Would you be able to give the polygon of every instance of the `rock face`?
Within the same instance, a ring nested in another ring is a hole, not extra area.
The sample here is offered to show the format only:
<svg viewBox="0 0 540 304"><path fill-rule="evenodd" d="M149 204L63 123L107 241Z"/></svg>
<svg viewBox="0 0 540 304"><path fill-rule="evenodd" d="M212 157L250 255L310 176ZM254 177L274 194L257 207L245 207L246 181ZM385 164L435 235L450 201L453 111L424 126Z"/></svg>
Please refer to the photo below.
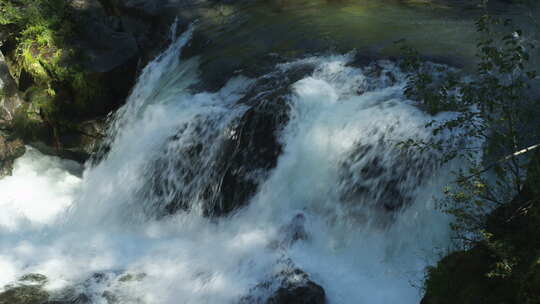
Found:
<svg viewBox="0 0 540 304"><path fill-rule="evenodd" d="M40 18L51 21L46 25L46 42L36 42L45 40L40 32L25 30L32 27L34 18L17 18L7 19L0 29L0 128L44 152L81 161L87 160L102 137L103 122L106 116L123 104L135 81L138 71L169 42L170 28L175 12L168 9L168 3L156 1L152 8L144 1L77 0L52 2L40 0L19 8L18 14L37 13ZM21 6L19 1L6 0L4 5Z"/></svg>
<svg viewBox="0 0 540 304"><path fill-rule="evenodd" d="M0 178L11 175L13 168L13 164L16 158L22 156L25 152L25 147L22 141L18 139L12 140L7 139L7 136L2 136L0 132Z"/></svg>
<svg viewBox="0 0 540 304"><path fill-rule="evenodd" d="M16 110L21 106L23 102L21 98L17 89L17 85L10 72L4 56L0 50L0 127L10 125L13 121L16 114Z"/></svg>
<svg viewBox="0 0 540 304"><path fill-rule="evenodd" d="M74 42L84 52L88 59L85 65L87 69L101 73L105 72L115 74L110 78L116 82L133 80L138 67L141 68L163 48L168 44L170 36L170 27L174 20L176 11L164 1L122 1L100 0L77 0L71 4L81 16L79 23L81 27L79 35ZM114 77L120 75L120 79ZM127 90L132 87L128 85Z"/></svg>
<svg viewBox="0 0 540 304"><path fill-rule="evenodd" d="M17 110L21 107L23 101L20 97L17 89L17 85L11 75L4 56L0 50L0 130L8 128L12 125L15 118ZM21 140L11 139L9 135L4 131L0 131L0 178L11 175L14 160L24 154L25 150L24 144Z"/></svg>

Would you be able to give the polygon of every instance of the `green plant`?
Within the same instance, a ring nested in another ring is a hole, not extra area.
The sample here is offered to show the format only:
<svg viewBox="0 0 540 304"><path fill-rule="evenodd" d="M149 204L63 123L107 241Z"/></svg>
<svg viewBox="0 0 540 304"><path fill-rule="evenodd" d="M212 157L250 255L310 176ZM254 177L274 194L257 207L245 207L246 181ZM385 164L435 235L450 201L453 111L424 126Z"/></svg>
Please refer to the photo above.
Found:
<svg viewBox="0 0 540 304"><path fill-rule="evenodd" d="M401 144L407 146L415 146L421 149L436 149L442 152L444 162L457 158L466 159L470 165L467 171L456 172L456 184L446 189L448 199L443 206L445 210L456 217L455 229L469 235L479 236L484 220L482 216L490 209L487 205L499 205L507 202L523 188L524 182L526 158L527 147L537 148L533 144L540 141L540 132L536 118L540 107L540 101L531 98L530 83L536 76L536 72L528 69L529 54L536 47L524 39L521 30L513 28L511 20L502 21L489 16L484 16L477 21L477 29L484 37L478 44L478 66L476 75L472 78L462 77L454 70L447 67L429 65L421 62L417 53L408 47L403 48L409 56L402 64L410 72L405 92L406 96L419 102L429 113L434 114L443 111L451 111L456 114L453 118L442 122L434 120L428 124L436 135L445 131L452 131L459 135L461 140L455 145L450 146L442 139L430 142L410 141ZM478 158L479 152L484 155L483 161ZM480 145L474 143L485 143Z"/></svg>
<svg viewBox="0 0 540 304"><path fill-rule="evenodd" d="M429 141L408 140L399 144L406 147L415 147L421 150L438 150L442 163L457 159L466 164L466 168L455 172L455 181L444 189L445 197L438 202L440 209L454 217L450 227L454 233L454 252L445 257L434 267L427 268L424 303L538 303L540 295L530 283L540 277L537 261L540 257L540 140L540 101L532 86L538 79L537 74L531 67L531 58L538 55L534 45L521 30L515 27L511 20L501 20L486 15L477 21L477 28L482 37L477 46L477 70L473 75L463 75L456 69L422 62L420 55L412 48L404 46L403 50L407 56L402 66L409 74L404 94L427 112L434 115L446 111L452 112L451 119L430 121L426 127L432 128L434 135L450 132L456 140L452 144L440 139Z"/></svg>

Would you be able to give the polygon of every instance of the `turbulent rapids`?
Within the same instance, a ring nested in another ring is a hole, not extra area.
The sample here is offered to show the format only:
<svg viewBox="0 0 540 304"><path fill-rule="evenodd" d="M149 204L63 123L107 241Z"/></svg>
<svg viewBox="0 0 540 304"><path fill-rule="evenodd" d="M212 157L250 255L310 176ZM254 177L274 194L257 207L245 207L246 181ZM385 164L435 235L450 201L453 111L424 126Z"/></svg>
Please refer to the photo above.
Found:
<svg viewBox="0 0 540 304"><path fill-rule="evenodd" d="M217 92L207 92L200 89L198 58L180 60L180 54L192 35L191 28L174 40L170 47L154 60L142 72L125 106L112 117L104 156L83 170L75 163L45 156L31 149L15 163L14 175L1 180L0 251L0 287L13 282L26 273L41 273L48 278L44 288L61 302L65 297L86 303L283 303L291 289L302 290L315 298L312 303L359 303L418 303L422 295L419 287L426 266L432 264L449 243L448 219L434 208L436 196L451 177L449 168L441 168L432 154L399 148L397 144L407 138L429 140L433 134L423 126L432 119L404 97L405 75L393 61L375 61L368 64L357 64L354 54L310 57L276 65L273 71L259 77L236 76Z"/></svg>

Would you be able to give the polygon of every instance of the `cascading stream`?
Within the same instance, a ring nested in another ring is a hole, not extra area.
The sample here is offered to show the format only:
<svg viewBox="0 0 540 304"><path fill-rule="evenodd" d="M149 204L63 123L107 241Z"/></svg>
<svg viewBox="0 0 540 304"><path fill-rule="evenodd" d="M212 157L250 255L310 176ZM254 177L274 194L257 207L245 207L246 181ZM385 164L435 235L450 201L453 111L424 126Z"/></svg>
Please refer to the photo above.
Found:
<svg viewBox="0 0 540 304"><path fill-rule="evenodd" d="M195 93L190 88L198 82L198 58L181 61L179 54L193 33L190 29L171 44L169 48L144 69L126 104L114 117L107 143L111 149L100 162L77 177L75 164L42 155L32 149L16 163L14 176L0 181L1 192L11 189L13 195L0 198L0 206L4 213L0 218L0 286L12 282L25 273L42 273L50 279L46 287L53 294L83 294L91 303L239 303L243 301L262 302L280 286L275 277L293 267L302 269L313 281L324 288L329 303L418 303L422 293L410 283L420 283L425 269L450 242L446 216L435 210L434 201L443 186L451 180L450 164L441 169L432 154L397 148L396 143L407 138L430 140L432 133L423 126L433 118L422 112L402 95L406 77L394 63L382 60L362 67L355 66L351 55L313 57L278 65L273 72L256 79L234 77L220 91ZM435 119L444 119L448 113L444 113ZM21 196L27 191L35 196Z"/></svg>

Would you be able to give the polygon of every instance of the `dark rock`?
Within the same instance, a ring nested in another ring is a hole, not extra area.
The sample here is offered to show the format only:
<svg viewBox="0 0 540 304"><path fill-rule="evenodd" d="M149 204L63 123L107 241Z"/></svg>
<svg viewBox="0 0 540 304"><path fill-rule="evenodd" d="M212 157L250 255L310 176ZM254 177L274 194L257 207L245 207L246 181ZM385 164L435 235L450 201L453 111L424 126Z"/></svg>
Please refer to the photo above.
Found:
<svg viewBox="0 0 540 304"><path fill-rule="evenodd" d="M258 186L266 177L269 171L275 167L282 148L279 136L281 131L288 121L290 85L313 69L300 67L291 71L280 72L260 78L234 106L230 113L240 111L241 114L227 122L225 117L207 117L199 116L179 129L176 135L168 141L164 154L153 165L148 196L155 203L148 207L149 212L162 211L158 216L172 214L180 210L188 210L194 208L190 204L198 202L198 207L207 216L218 216L225 215L245 205L257 191Z"/></svg>
<svg viewBox="0 0 540 304"><path fill-rule="evenodd" d="M295 266L290 260L285 260L286 268L268 280L258 284L250 290L250 294L240 299L239 304L325 304L327 301L324 289L319 285L310 279L308 274Z"/></svg>
<svg viewBox="0 0 540 304"><path fill-rule="evenodd" d="M199 200L203 201L202 210L206 216L218 216L226 214L246 204L249 199L256 192L260 177L265 175L267 171L275 167L278 157L281 152L281 144L277 141L278 133L285 120L280 121L279 117L286 117L287 105L283 100L263 101L245 111L243 115L231 122L225 131L206 129L213 127L210 120L203 119L180 130L177 136L170 140L181 141L188 135L195 142L179 147L174 165L165 157L158 162L151 189L160 197L173 199L164 207L167 213L172 214L181 209L191 209L190 202ZM171 179L170 173L174 179L181 182L182 190L176 187L168 188L178 182L172 181L164 183L164 179ZM202 136L197 140L193 133L198 133ZM174 166L175 172L170 172L170 166ZM212 134L202 135L204 131Z"/></svg>
<svg viewBox="0 0 540 304"><path fill-rule="evenodd" d="M57 134L45 133L39 133L43 125L38 124L35 128L34 134L39 134L32 137L25 137L27 144L37 149L42 153L76 161L80 163L85 163L92 156L98 152L101 142L105 136L105 127L106 123L104 119L82 121L69 127L57 126Z"/></svg>
<svg viewBox="0 0 540 304"><path fill-rule="evenodd" d="M280 286L266 302L268 304L287 304L291 303L304 304L322 304L326 303L326 297L324 289L310 279L308 274L299 268L294 267L284 270L277 275L281 279Z"/></svg>
<svg viewBox="0 0 540 304"><path fill-rule="evenodd" d="M160 0L156 1L122 0L99 0L103 8L109 19L115 20L118 25L118 29L132 37L136 43L141 61L140 62L140 67L144 66L147 62L159 54L159 52L169 43L170 33L170 28L175 20L179 27L178 34L186 29L189 21L196 18L185 19L180 16L182 3L177 1L164 1Z"/></svg>
<svg viewBox="0 0 540 304"><path fill-rule="evenodd" d="M286 287L280 287L271 298L268 299L267 304L322 304L326 303L325 292L323 288L315 283L309 281L302 285L293 284Z"/></svg>
<svg viewBox="0 0 540 304"><path fill-rule="evenodd" d="M72 3L76 16L76 23L78 27L77 36L73 38L73 43L84 59L81 63L87 73L93 73L105 83L108 94L106 102L110 104L103 107L104 114L116 108L123 103L136 79L137 72L141 51L133 33L126 31L119 16L109 16L97 0L79 0Z"/></svg>
<svg viewBox="0 0 540 304"><path fill-rule="evenodd" d="M245 112L245 114L230 127L232 136L228 137L223 144L222 152L218 159L218 172L224 172L220 192L221 200L210 213L217 215L229 212L242 205L257 191L257 181L249 177L258 171L266 171L275 167L277 163L277 158L281 154L282 148L278 140L279 132L288 120L288 105L286 101L277 96L275 100L263 100Z"/></svg>
<svg viewBox="0 0 540 304"><path fill-rule="evenodd" d="M79 12L81 18L78 22L80 28L76 42L87 58L85 65L86 69L101 73L110 71L125 64L138 55L139 51L136 41L132 34L124 32L118 23L118 18L107 16L96 0L96 4L87 4L84 9Z"/></svg>
<svg viewBox="0 0 540 304"><path fill-rule="evenodd" d="M384 226L393 222L394 214L399 210L408 206L412 203L415 189L429 178L439 165L434 154L430 152L421 153L411 150L397 148L383 139L373 143L358 143L357 147L343 162L341 166L341 179L339 189L342 201L353 209L358 209L360 214L367 207L379 214L379 224ZM376 136L379 131L373 130L371 135ZM394 157L384 156L391 153Z"/></svg>
<svg viewBox="0 0 540 304"><path fill-rule="evenodd" d="M0 133L0 178L7 176L12 174L13 164L16 159L24 154L26 150L24 145L22 141L17 139L12 140L5 136Z"/></svg>
<svg viewBox="0 0 540 304"><path fill-rule="evenodd" d="M288 247L297 242L307 240L309 236L305 228L305 221L306 221L304 213L297 213L293 218L288 224L280 228L279 234L281 238L279 242L279 247Z"/></svg>

